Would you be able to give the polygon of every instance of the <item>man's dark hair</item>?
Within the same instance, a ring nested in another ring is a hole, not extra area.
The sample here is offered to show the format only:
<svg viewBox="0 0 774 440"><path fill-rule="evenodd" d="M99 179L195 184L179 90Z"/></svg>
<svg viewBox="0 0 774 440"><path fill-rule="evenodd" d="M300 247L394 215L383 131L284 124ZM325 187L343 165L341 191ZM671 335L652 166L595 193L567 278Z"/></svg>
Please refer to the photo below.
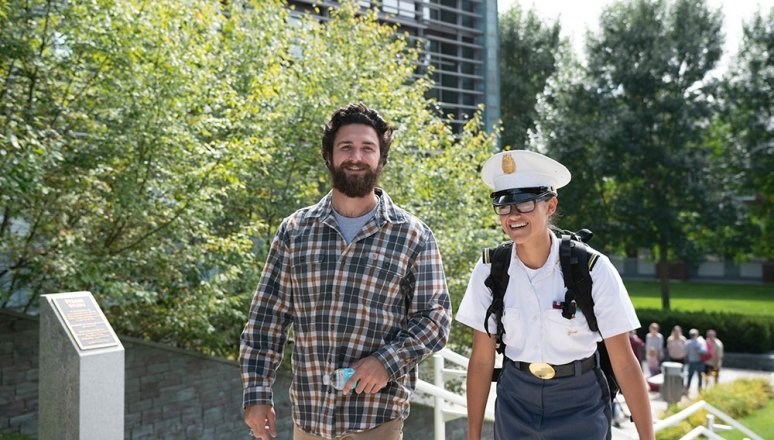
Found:
<svg viewBox="0 0 774 440"><path fill-rule="evenodd" d="M387 161L392 140L393 128L379 115L377 111L371 109L362 103L352 103L345 107L339 109L334 112L330 120L324 127L324 132L322 142L321 153L327 164L332 159L333 142L336 134L342 126L353 124L361 124L370 126L375 130L379 138L380 156L380 161L381 165L385 165Z"/></svg>

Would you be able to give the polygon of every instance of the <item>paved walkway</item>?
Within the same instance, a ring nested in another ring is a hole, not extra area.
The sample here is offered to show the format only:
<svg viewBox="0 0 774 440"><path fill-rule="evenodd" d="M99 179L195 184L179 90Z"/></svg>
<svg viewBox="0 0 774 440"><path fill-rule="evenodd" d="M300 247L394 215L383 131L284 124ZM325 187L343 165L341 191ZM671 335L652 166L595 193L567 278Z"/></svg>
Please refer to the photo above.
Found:
<svg viewBox="0 0 774 440"><path fill-rule="evenodd" d="M774 372L724 368L720 371L719 382L723 383L731 382L737 379L745 377L762 377L767 378L774 383ZM667 402L662 399L660 392L649 392L654 421L657 421L664 418L664 413L668 406ZM627 419L623 421L619 429L632 438L637 438L635 425ZM698 393L696 376L694 376L688 396L683 398L683 402L696 397ZM626 414L629 414L623 396L620 394L618 398L622 405ZM614 438L627 438L624 436L614 436Z"/></svg>

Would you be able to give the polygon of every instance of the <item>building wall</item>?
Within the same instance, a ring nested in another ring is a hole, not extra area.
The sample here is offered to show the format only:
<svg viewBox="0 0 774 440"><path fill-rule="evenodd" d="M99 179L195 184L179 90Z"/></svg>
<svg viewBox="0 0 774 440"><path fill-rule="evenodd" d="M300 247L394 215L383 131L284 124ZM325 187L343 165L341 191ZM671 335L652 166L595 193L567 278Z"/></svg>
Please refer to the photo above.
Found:
<svg viewBox="0 0 774 440"><path fill-rule="evenodd" d="M0 312L0 433L7 433L11 432L32 435L37 434L38 384L38 320L16 318L16 314L7 315Z"/></svg>
<svg viewBox="0 0 774 440"><path fill-rule="evenodd" d="M400 30L423 42L423 50L420 63L417 67L417 73L425 74L427 65L434 65L433 78L435 84L430 96L438 101L444 118L458 130L476 110L479 105L485 104L484 117L485 129L490 130L500 119L500 100L498 54L499 39L498 35L497 0L359 0L363 8L378 7L381 19L386 22L400 25ZM312 12L314 6L324 6L319 9L322 16L327 13L326 7L336 7L340 2L336 0L287 0L298 11Z"/></svg>
<svg viewBox="0 0 774 440"><path fill-rule="evenodd" d="M766 263L760 262L743 263L738 265L731 261L715 262L710 261L701 263L695 267L691 267L684 263L670 263L670 279L701 281L737 282L748 282L753 283L772 282L767 278L768 272ZM610 257L610 260L624 279L654 279L658 277L657 263L646 259Z"/></svg>

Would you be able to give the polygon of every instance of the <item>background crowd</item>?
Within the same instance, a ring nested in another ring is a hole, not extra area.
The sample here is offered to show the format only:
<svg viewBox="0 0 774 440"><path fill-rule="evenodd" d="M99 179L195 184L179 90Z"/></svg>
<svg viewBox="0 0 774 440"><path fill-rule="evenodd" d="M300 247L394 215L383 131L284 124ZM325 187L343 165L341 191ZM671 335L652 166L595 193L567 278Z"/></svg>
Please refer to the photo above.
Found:
<svg viewBox="0 0 774 440"><path fill-rule="evenodd" d="M660 332L660 325L653 321L649 326L644 342L634 331L630 333L630 342L635 355L643 365L643 369L650 378L662 373L662 362L672 362L682 364L682 371L684 379L684 393L688 394L694 377L697 377L697 390L713 381L717 385L720 371L723 362L724 348L722 341L718 338L715 329L707 329L704 338L698 329L694 328L690 329L687 338L683 333L681 326L675 324L666 340Z"/></svg>

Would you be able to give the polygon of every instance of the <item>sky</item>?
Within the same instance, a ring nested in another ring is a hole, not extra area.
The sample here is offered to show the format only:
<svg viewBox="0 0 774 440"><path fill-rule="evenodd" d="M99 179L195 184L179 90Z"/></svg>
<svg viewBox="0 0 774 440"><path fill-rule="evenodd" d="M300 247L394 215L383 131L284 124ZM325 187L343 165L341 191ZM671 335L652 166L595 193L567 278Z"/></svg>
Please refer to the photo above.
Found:
<svg viewBox="0 0 774 440"><path fill-rule="evenodd" d="M604 6L613 2L613 0L498 0L498 12L502 13L515 4L520 4L522 8L536 10L539 16L552 21L559 16L563 34L569 37L576 52L581 53L586 29L597 29L597 20ZM722 8L725 15L724 30L726 34L726 42L724 58L720 64L727 64L729 55L737 52L742 37L742 20L748 21L758 9L765 12L774 6L774 0L707 0L711 8Z"/></svg>

